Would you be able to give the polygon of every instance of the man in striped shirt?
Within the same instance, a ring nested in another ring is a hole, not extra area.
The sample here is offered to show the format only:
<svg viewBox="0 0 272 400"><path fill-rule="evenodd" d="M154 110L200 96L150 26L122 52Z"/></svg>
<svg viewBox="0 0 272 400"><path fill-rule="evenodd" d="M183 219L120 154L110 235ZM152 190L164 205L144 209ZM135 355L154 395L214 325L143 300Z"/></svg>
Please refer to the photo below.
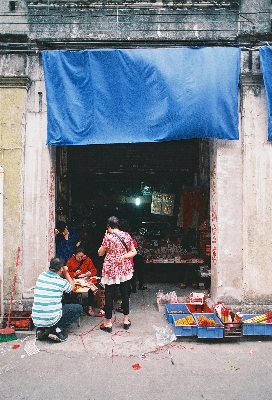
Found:
<svg viewBox="0 0 272 400"><path fill-rule="evenodd" d="M32 310L32 317L34 325L37 327L36 336L39 340L47 338L60 342L62 342L66 340L68 336L64 331L67 327L79 318L83 310L82 306L79 304L62 304L62 299L63 293L70 293L74 287L74 281L69 275L67 266L64 266L63 260L57 257L50 260L49 270L41 273L38 277L34 291L34 300Z"/></svg>

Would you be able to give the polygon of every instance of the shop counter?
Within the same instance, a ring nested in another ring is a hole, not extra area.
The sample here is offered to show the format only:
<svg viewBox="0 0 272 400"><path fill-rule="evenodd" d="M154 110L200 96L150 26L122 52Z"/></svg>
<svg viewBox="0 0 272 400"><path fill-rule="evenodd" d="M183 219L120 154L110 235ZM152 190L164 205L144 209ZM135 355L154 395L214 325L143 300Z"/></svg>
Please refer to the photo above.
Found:
<svg viewBox="0 0 272 400"><path fill-rule="evenodd" d="M144 280L147 282L166 282L164 283L173 282L181 282L186 285L190 283L195 283L199 281L198 274L199 266L203 264L204 261L200 259L200 260L196 262L176 263L144 263Z"/></svg>

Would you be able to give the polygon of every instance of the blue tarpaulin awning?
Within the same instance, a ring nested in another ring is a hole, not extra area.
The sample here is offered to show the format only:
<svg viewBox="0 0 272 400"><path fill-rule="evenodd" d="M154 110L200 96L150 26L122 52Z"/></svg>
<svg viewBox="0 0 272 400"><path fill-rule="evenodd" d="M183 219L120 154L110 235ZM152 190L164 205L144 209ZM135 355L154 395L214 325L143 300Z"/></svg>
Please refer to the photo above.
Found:
<svg viewBox="0 0 272 400"><path fill-rule="evenodd" d="M207 138L238 139L238 89L240 65L240 48L200 47L198 48L182 48L106 50L60 51L43 51L42 56L45 78L48 118L48 126L47 145L78 145L153 142L177 140L191 138Z"/></svg>
<svg viewBox="0 0 272 400"><path fill-rule="evenodd" d="M263 76L264 84L266 92L267 103L268 107L268 140L272 142L272 47L266 46L259 49L260 59Z"/></svg>

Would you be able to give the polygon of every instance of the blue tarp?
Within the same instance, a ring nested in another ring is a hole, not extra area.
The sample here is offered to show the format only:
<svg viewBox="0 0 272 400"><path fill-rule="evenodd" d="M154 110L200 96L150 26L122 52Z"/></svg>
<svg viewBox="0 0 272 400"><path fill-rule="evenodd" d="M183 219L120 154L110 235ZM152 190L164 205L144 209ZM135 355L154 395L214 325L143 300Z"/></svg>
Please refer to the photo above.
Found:
<svg viewBox="0 0 272 400"><path fill-rule="evenodd" d="M268 140L272 142L272 47L263 47L259 49L259 50L261 65L266 93L267 102L268 108Z"/></svg>
<svg viewBox="0 0 272 400"><path fill-rule="evenodd" d="M48 128L47 145L79 145L125 143L169 141L190 138L207 138L238 139L238 89L240 65L240 48L222 48L200 47L198 48L182 48L106 50L60 51L43 51L42 56L45 78L48 118Z"/></svg>

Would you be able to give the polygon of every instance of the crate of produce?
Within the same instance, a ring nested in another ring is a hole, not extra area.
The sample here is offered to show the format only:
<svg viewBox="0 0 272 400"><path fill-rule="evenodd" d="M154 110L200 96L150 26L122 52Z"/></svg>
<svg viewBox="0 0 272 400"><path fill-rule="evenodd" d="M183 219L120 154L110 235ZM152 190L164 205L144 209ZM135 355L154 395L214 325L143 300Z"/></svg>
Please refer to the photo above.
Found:
<svg viewBox="0 0 272 400"><path fill-rule="evenodd" d="M13 311L11 312L10 321L10 327L12 328L16 331L29 331L33 330L34 326L31 316L31 311ZM5 328L7 324L8 318L8 314L5 314L3 318L3 328Z"/></svg>
<svg viewBox="0 0 272 400"><path fill-rule="evenodd" d="M224 328L223 324L219 318L214 314L208 313L209 314L200 313L198 313L193 314L197 324L197 334L198 338L223 338L224 336Z"/></svg>
<svg viewBox="0 0 272 400"><path fill-rule="evenodd" d="M214 312L206 303L202 304L194 304L186 303L186 305L191 313L214 313Z"/></svg>
<svg viewBox="0 0 272 400"><path fill-rule="evenodd" d="M168 303L170 304L165 304L165 313L168 323L173 323L172 316L172 315L177 314L179 315L184 314L190 314L190 312L186 304L174 303Z"/></svg>
<svg viewBox="0 0 272 400"><path fill-rule="evenodd" d="M272 323L271 312L264 314L244 314L242 319L243 335L272 335Z"/></svg>
<svg viewBox="0 0 272 400"><path fill-rule="evenodd" d="M172 318L174 329L176 336L196 336L197 334L197 325L195 320L192 314L181 314L183 315L178 314L174 314L173 313Z"/></svg>

